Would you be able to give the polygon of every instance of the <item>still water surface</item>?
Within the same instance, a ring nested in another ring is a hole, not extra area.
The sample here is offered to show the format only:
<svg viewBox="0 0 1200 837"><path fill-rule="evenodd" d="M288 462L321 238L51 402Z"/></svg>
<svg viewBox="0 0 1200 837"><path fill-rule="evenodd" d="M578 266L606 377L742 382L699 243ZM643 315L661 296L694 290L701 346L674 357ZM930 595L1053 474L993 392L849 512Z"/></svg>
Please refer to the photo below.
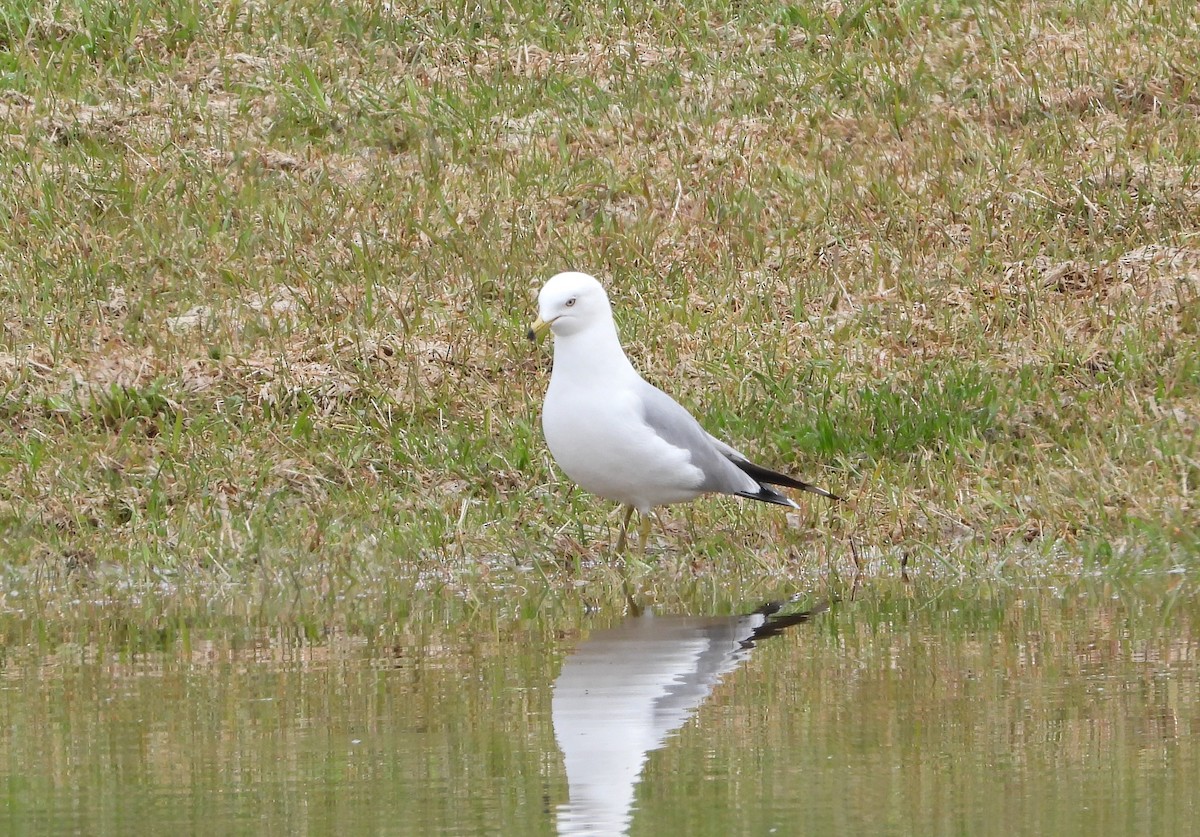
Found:
<svg viewBox="0 0 1200 837"><path fill-rule="evenodd" d="M82 606L75 619L47 621L22 613L0 614L0 833L606 834L1195 834L1200 828L1200 609L1193 585L1180 575L1133 582L1079 581L961 587L885 580L832 596L815 590L773 614L755 613L761 600L738 605L682 602L643 611L636 599L599 604L548 597L519 609L409 605L408 615L356 620L206 614L158 615Z"/></svg>

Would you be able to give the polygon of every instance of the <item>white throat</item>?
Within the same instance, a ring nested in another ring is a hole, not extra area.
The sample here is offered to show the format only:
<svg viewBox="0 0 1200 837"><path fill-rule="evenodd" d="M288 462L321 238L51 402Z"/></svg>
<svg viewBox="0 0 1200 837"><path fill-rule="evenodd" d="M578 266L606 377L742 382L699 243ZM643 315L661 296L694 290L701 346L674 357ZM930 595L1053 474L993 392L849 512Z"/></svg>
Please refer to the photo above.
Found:
<svg viewBox="0 0 1200 837"><path fill-rule="evenodd" d="M610 317L599 319L580 330L564 336L555 336L552 372L550 386L554 387L557 382L560 386L569 381L570 386L592 387L603 381L609 382L640 378L621 347L615 325Z"/></svg>

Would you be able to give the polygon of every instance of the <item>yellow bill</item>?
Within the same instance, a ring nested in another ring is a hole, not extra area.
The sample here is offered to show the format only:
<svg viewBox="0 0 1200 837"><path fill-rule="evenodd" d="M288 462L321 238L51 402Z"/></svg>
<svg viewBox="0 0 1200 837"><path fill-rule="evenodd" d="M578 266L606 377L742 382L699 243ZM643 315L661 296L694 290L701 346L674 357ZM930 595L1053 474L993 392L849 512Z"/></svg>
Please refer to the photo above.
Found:
<svg viewBox="0 0 1200 837"><path fill-rule="evenodd" d="M550 328L550 323L544 320L539 316L530 326L526 337L531 341L536 342L541 339Z"/></svg>

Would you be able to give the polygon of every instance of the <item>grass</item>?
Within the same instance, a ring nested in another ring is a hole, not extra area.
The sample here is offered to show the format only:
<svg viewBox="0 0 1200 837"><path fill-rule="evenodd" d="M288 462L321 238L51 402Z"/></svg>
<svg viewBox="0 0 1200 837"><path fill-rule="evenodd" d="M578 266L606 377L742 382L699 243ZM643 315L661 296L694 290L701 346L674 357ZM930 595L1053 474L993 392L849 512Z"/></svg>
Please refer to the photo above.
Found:
<svg viewBox="0 0 1200 837"><path fill-rule="evenodd" d="M0 307L0 559L9 591L98 585L113 594L196 581L352 596L371 587L449 589L463 595L610 578L608 506L571 488L550 462L537 422L550 356L522 339L539 284L562 268L590 270L610 286L626 346L645 373L747 452L848 496L846 504L809 503L795 516L718 499L673 512L663 551L642 571L664 586L701 576L791 576L849 562L851 540L874 569L909 564L956 573L1053 562L1123 571L1193 565L1197 551L1200 287L1200 18L1193 3L1055 2L600 3L64 2L8 4L0 14Z"/></svg>

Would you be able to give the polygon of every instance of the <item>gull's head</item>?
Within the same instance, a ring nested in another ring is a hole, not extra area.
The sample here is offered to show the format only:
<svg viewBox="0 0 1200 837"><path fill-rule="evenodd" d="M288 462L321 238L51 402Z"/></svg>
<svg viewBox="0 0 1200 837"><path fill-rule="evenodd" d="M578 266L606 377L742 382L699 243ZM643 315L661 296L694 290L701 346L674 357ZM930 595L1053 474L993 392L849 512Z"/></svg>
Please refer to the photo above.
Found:
<svg viewBox="0 0 1200 837"><path fill-rule="evenodd" d="M528 333L529 340L537 340L547 330L552 330L557 337L567 336L578 332L599 321L611 320L611 310L607 294L602 285L593 277L587 274L575 272L564 272L556 275L546 282L538 296L539 317L531 326Z"/></svg>

